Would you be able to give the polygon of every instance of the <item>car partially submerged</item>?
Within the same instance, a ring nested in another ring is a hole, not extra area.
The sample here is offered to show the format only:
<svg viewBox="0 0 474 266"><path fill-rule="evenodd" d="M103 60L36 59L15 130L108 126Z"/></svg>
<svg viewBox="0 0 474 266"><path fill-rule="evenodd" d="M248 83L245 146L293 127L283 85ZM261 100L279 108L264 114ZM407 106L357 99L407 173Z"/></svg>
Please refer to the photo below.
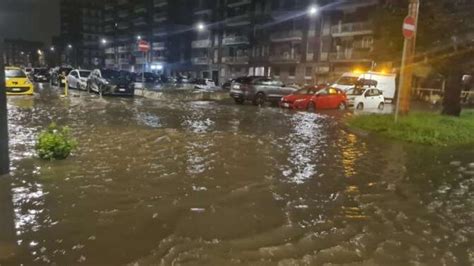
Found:
<svg viewBox="0 0 474 266"><path fill-rule="evenodd" d="M385 99L383 95L383 92L376 88L368 87L365 86L361 87L357 86L347 91L348 97L348 103L349 107L354 107L358 110L370 109L374 109L378 108L379 110L383 110L385 105Z"/></svg>
<svg viewBox="0 0 474 266"><path fill-rule="evenodd" d="M134 82L134 78L132 74L128 72L124 71L119 71L107 69L94 69L91 73L87 81L87 90L99 93L101 95L112 95L129 96L133 96L135 91Z"/></svg>

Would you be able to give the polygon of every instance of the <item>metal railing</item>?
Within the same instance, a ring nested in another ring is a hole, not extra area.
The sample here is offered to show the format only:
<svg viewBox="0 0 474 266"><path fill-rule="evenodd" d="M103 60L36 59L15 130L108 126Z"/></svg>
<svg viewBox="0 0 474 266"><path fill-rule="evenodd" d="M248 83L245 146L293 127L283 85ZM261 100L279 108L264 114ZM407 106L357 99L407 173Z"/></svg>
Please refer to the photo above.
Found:
<svg viewBox="0 0 474 266"><path fill-rule="evenodd" d="M270 39L275 42L276 41L292 41L297 40L301 41L303 37L303 32L300 30L292 30L290 31L276 32L272 34L271 33Z"/></svg>
<svg viewBox="0 0 474 266"><path fill-rule="evenodd" d="M356 22L354 23L342 23L331 27L331 33L334 34L351 34L363 32L368 32L373 30L373 23L371 22Z"/></svg>

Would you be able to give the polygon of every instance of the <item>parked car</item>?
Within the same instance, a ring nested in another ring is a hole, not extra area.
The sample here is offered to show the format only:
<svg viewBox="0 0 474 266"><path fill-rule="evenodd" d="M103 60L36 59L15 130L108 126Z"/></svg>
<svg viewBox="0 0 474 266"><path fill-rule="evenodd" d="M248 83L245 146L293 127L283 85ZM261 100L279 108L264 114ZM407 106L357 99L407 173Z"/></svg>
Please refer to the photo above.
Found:
<svg viewBox="0 0 474 266"><path fill-rule="evenodd" d="M314 86L307 86L302 89L300 89L291 94L284 97L282 99L280 103L280 107L285 108L293 109L294 108L294 104L297 100L298 102L305 101L309 101L314 95L316 93L320 90L326 87L325 85L318 85Z"/></svg>
<svg viewBox="0 0 474 266"><path fill-rule="evenodd" d="M98 93L101 95L111 95L134 96L134 81L133 76L131 73L124 71L119 71L107 69L94 69L91 73L87 82L87 87L86 87L89 92L93 91Z"/></svg>
<svg viewBox="0 0 474 266"><path fill-rule="evenodd" d="M87 84L87 80L92 71L89 70L75 69L70 72L66 78L68 86L71 89L86 90Z"/></svg>
<svg viewBox="0 0 474 266"><path fill-rule="evenodd" d="M34 70L32 76L33 81L36 82L49 82L50 78L49 70L45 68L37 68L35 69Z"/></svg>
<svg viewBox="0 0 474 266"><path fill-rule="evenodd" d="M347 92L348 96L348 104L350 107L354 107L358 110L369 109L373 109L377 108L383 111L385 99L383 95L383 92L376 88L366 87L359 87L357 86Z"/></svg>
<svg viewBox="0 0 474 266"><path fill-rule="evenodd" d="M266 102L272 102L276 103L280 102L281 98L292 93L296 91L296 88L287 87L280 81L268 77L258 76L250 76L248 77L242 77L238 78L233 82L231 87L230 96L234 99L237 104L242 104L247 100L251 101L255 105L262 105Z"/></svg>
<svg viewBox="0 0 474 266"><path fill-rule="evenodd" d="M5 86L7 95L33 95L34 91L34 87L32 83L27 76L26 72L20 68L14 67L5 67Z"/></svg>
<svg viewBox="0 0 474 266"><path fill-rule="evenodd" d="M216 85L214 81L210 79L205 79L197 78L199 79L194 79L190 81L190 84L192 84L194 88L195 89L204 90L208 90L215 89L216 87Z"/></svg>
<svg viewBox="0 0 474 266"><path fill-rule="evenodd" d="M345 110L347 106L347 97L344 91L330 87L326 87L328 88L323 88L308 97L303 97L294 101L292 105L294 109L309 110L307 111L314 112L315 110L330 109L334 109Z"/></svg>
<svg viewBox="0 0 474 266"><path fill-rule="evenodd" d="M139 73L135 74L135 82L143 82L143 76L144 74L145 82L148 83L155 83L159 81L160 81L160 77L157 75L153 73L149 72L144 72L146 73Z"/></svg>
<svg viewBox="0 0 474 266"><path fill-rule="evenodd" d="M364 73L345 73L331 86L345 91L346 92L362 81L374 83L377 88L382 92L385 99L393 102L395 98L396 92L396 75L394 74L369 71Z"/></svg>
<svg viewBox="0 0 474 266"><path fill-rule="evenodd" d="M230 91L231 89L232 82L236 81L234 80L236 79L231 79L223 83L222 88L224 90Z"/></svg>
<svg viewBox="0 0 474 266"><path fill-rule="evenodd" d="M51 73L51 77L50 82L52 86L55 86L64 87L66 83L66 78L69 73L72 69L71 67L61 67L54 69L52 75Z"/></svg>

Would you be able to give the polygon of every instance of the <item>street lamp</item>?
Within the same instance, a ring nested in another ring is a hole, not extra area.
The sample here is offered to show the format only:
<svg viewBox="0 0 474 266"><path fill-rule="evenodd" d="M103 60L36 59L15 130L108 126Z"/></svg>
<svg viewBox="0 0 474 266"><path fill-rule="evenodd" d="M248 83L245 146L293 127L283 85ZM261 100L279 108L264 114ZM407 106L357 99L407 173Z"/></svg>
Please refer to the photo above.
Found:
<svg viewBox="0 0 474 266"><path fill-rule="evenodd" d="M197 30L201 32L205 30L206 27L205 26L203 23L198 23L197 26Z"/></svg>
<svg viewBox="0 0 474 266"><path fill-rule="evenodd" d="M107 41L104 37L101 41L101 42L103 45L107 44Z"/></svg>
<svg viewBox="0 0 474 266"><path fill-rule="evenodd" d="M139 35L135 38L137 38L137 40L141 40L142 37Z"/></svg>
<svg viewBox="0 0 474 266"><path fill-rule="evenodd" d="M50 49L50 51L54 52L55 50L54 46L51 46Z"/></svg>
<svg viewBox="0 0 474 266"><path fill-rule="evenodd" d="M313 5L308 8L308 13L310 16L314 16L318 14L319 8L315 5Z"/></svg>
<svg viewBox="0 0 474 266"><path fill-rule="evenodd" d="M67 49L72 49L72 45L70 44L69 43L67 47L69 48Z"/></svg>

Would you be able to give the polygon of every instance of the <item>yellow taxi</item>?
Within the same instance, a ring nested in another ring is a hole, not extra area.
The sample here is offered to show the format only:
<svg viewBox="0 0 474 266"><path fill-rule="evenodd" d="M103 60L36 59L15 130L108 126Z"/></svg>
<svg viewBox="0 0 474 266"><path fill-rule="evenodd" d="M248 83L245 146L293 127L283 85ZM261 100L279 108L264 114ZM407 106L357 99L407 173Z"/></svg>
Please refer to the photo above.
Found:
<svg viewBox="0 0 474 266"><path fill-rule="evenodd" d="M5 71L6 91L7 95L33 95L34 89L34 85L29 79L26 74L21 68L13 67L5 67Z"/></svg>

